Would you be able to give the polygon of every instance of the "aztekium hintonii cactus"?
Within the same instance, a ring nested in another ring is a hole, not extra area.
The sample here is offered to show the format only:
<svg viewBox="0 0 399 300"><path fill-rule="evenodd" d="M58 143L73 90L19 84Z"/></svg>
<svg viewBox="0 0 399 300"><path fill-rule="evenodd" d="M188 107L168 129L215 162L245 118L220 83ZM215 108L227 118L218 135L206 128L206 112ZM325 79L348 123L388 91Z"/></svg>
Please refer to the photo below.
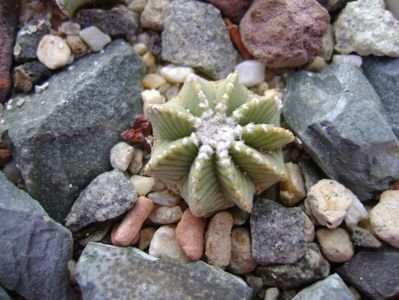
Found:
<svg viewBox="0 0 399 300"><path fill-rule="evenodd" d="M279 127L281 102L276 92L271 92L263 97L255 94L238 82L238 73L232 73L226 79L214 82L208 81L195 75L189 75L182 88L176 97L163 104L147 105L146 112L153 126L154 142L153 152L144 172L157 177L171 189L180 194L188 204L193 214L199 217L206 216L235 204L244 211L251 212L254 193L259 193L278 181L287 179L281 149L294 138L291 132Z"/></svg>

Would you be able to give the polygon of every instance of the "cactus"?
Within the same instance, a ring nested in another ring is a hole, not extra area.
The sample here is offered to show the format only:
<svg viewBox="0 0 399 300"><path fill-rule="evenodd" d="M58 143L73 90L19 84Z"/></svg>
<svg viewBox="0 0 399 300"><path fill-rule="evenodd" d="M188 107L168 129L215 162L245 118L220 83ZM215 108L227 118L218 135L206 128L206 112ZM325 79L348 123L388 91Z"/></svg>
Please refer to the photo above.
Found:
<svg viewBox="0 0 399 300"><path fill-rule="evenodd" d="M153 126L154 144L152 156L145 168L146 174L158 177L171 189L177 192L185 199L193 214L199 217L206 216L235 204L244 211L251 212L254 193L259 193L278 181L286 179L286 175L281 148L294 139L291 132L279 127L281 102L277 94L273 91L262 97L253 93L238 82L238 73L232 73L226 79L215 82L211 82L195 75L190 75L177 96L164 104L148 105L145 111Z"/></svg>

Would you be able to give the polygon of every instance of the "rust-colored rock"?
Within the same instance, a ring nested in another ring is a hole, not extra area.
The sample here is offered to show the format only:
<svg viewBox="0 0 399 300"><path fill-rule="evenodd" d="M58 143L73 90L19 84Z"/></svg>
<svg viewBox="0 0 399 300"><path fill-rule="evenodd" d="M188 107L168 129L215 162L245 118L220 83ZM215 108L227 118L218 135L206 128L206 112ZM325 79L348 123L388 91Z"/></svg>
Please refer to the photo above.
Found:
<svg viewBox="0 0 399 300"><path fill-rule="evenodd" d="M136 116L132 127L126 130L121 133L121 138L126 141L129 142L140 145L142 146L144 150L149 151L151 150L151 146L148 140L148 136L152 135L152 127L150 121L143 115L141 114Z"/></svg>
<svg viewBox="0 0 399 300"><path fill-rule="evenodd" d="M5 148L6 149L0 149L0 166L4 166L5 165L12 160L12 157L11 153L9 149Z"/></svg>
<svg viewBox="0 0 399 300"><path fill-rule="evenodd" d="M232 19L234 22L238 22L242 17L248 9L253 0L207 0L207 1L215 6L220 10L223 15L227 17Z"/></svg>
<svg viewBox="0 0 399 300"><path fill-rule="evenodd" d="M322 45L322 38L327 29L330 19L328 12L315 0L256 0L252 5L240 22L240 28L241 38L245 46L254 57L270 68L291 67L301 66L311 61L317 51Z"/></svg>

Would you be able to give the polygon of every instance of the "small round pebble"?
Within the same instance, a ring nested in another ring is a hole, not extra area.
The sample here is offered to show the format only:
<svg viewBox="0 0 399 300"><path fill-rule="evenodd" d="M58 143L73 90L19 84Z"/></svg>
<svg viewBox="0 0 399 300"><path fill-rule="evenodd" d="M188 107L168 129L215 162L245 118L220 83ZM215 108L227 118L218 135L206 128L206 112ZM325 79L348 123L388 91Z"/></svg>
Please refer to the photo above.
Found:
<svg viewBox="0 0 399 300"><path fill-rule="evenodd" d="M138 174L142 168L143 166L143 162L144 154L143 150L136 148L134 150L132 159L130 164L128 168L131 173L134 174Z"/></svg>
<svg viewBox="0 0 399 300"><path fill-rule="evenodd" d="M161 68L160 73L166 80L172 83L183 83L186 79L188 75L194 73L193 69L189 67L178 66L172 65L171 64Z"/></svg>
<svg viewBox="0 0 399 300"><path fill-rule="evenodd" d="M320 245L323 254L329 261L334 262L340 263L345 262L349 260L353 257L354 253L354 248L348 233L344 229L340 228L328 229L324 228L317 230L316 235Z"/></svg>
<svg viewBox="0 0 399 300"><path fill-rule="evenodd" d="M154 89L149 89L151 90L144 90L141 94L144 106L146 106L150 104L160 104L164 103L166 99L165 98L163 95L161 95L159 91Z"/></svg>
<svg viewBox="0 0 399 300"><path fill-rule="evenodd" d="M104 49L105 46L111 42L111 40L110 36L106 34L99 29L95 26L91 26L84 29L79 32L79 35L83 40L90 48L93 52L98 52Z"/></svg>
<svg viewBox="0 0 399 300"><path fill-rule="evenodd" d="M148 52L148 48L146 44L142 43L138 43L134 45L134 49L137 54L141 56Z"/></svg>
<svg viewBox="0 0 399 300"><path fill-rule="evenodd" d="M320 71L327 67L328 65L325 60L321 57L320 56L316 56L306 67L306 69L313 71Z"/></svg>
<svg viewBox="0 0 399 300"><path fill-rule="evenodd" d="M189 209L186 209L183 214L181 219L176 228L176 239L178 243L181 247L186 256L189 260L194 261L199 260L202 256L204 250L205 240L205 234L206 220L203 218L199 218L193 215Z"/></svg>
<svg viewBox="0 0 399 300"><path fill-rule="evenodd" d="M154 184L154 178L152 177L148 177L137 175L133 175L130 179L136 190L139 196L145 196L150 192L152 191Z"/></svg>
<svg viewBox="0 0 399 300"><path fill-rule="evenodd" d="M171 206L173 207L165 206L159 206L155 207L149 218L153 223L158 224L166 225L169 224L173 224L177 222L181 219L182 215L182 211L180 206Z"/></svg>
<svg viewBox="0 0 399 300"><path fill-rule="evenodd" d="M151 52L149 52L145 53L142 57L142 60L144 64L148 67L154 66L156 62L156 58L155 57Z"/></svg>
<svg viewBox="0 0 399 300"><path fill-rule="evenodd" d="M205 237L205 253L207 260L209 264L223 268L229 265L231 260L231 249L232 245L231 236L231 232L233 224L233 218L231 214L225 211L222 211L214 215L209 222Z"/></svg>
<svg viewBox="0 0 399 300"><path fill-rule="evenodd" d="M251 87L261 83L265 80L265 65L262 63L258 61L254 60L247 60L237 65L235 69L238 71L239 77L239 82L242 84L247 87Z"/></svg>
<svg viewBox="0 0 399 300"><path fill-rule="evenodd" d="M143 251L149 247L147 246L149 246L155 231L155 228L151 227L146 227L148 228L141 229L139 233L139 241L138 248Z"/></svg>
<svg viewBox="0 0 399 300"><path fill-rule="evenodd" d="M37 51L37 56L40 62L50 69L54 70L62 67L68 64L70 60L71 55L71 51L68 45L65 40L60 37L52 35L45 35L41 40L38 46Z"/></svg>
<svg viewBox="0 0 399 300"><path fill-rule="evenodd" d="M178 204L180 202L181 198L177 195L172 193L167 190L164 191L154 192L148 194L148 198L152 200L155 203L160 205L169 206L174 206Z"/></svg>
<svg viewBox="0 0 399 300"><path fill-rule="evenodd" d="M75 35L69 35L68 37L67 35L66 41L74 55L77 57L81 56L87 53L88 51L88 47L80 37L81 36Z"/></svg>
<svg viewBox="0 0 399 300"><path fill-rule="evenodd" d="M134 148L128 144L124 142L121 142L112 147L112 148L110 152L110 161L113 168L122 171L126 171L132 159L134 151Z"/></svg>
<svg viewBox="0 0 399 300"><path fill-rule="evenodd" d="M142 81L143 85L144 88L149 89L156 89L160 87L166 83L166 80L161 76L157 74L150 73L150 74L145 75Z"/></svg>
<svg viewBox="0 0 399 300"><path fill-rule="evenodd" d="M395 247L399 248L399 190L387 190L381 194L380 202L370 211L370 222L373 230L378 237L384 241Z"/></svg>
<svg viewBox="0 0 399 300"><path fill-rule="evenodd" d="M238 274L244 274L252 272L256 268L257 264L252 255L250 234L248 229L243 227L237 227L233 229L231 234L232 248L231 256L230 269L233 273Z"/></svg>
<svg viewBox="0 0 399 300"><path fill-rule="evenodd" d="M277 300L279 296L279 289L276 287L266 288L264 300Z"/></svg>
<svg viewBox="0 0 399 300"><path fill-rule="evenodd" d="M172 259L177 260L180 262L186 262L188 261L185 256L183 251L179 245L176 240L175 231L175 226L165 225L158 228L155 232L151 241L149 249L149 254L156 257L167 259Z"/></svg>

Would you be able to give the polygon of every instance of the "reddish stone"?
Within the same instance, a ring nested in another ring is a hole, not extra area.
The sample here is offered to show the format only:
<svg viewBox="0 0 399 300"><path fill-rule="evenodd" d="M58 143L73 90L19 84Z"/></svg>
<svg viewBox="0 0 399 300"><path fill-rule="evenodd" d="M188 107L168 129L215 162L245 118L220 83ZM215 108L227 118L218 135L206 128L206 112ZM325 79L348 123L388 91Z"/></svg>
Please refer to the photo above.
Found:
<svg viewBox="0 0 399 300"><path fill-rule="evenodd" d="M123 131L121 134L121 138L126 141L129 142L140 145L147 151L151 151L151 146L148 141L148 136L152 135L152 127L150 121L142 114L140 114L135 117L134 123L132 127L127 130Z"/></svg>
<svg viewBox="0 0 399 300"><path fill-rule="evenodd" d="M6 164L11 161L12 157L11 153L9 149L0 149L0 166L4 166Z"/></svg>
<svg viewBox="0 0 399 300"><path fill-rule="evenodd" d="M256 0L242 19L240 23L240 28L241 38L245 46L254 57L269 67L273 68L301 66L311 61L315 54L322 46L322 38L327 29L330 19L328 12L315 0Z"/></svg>

